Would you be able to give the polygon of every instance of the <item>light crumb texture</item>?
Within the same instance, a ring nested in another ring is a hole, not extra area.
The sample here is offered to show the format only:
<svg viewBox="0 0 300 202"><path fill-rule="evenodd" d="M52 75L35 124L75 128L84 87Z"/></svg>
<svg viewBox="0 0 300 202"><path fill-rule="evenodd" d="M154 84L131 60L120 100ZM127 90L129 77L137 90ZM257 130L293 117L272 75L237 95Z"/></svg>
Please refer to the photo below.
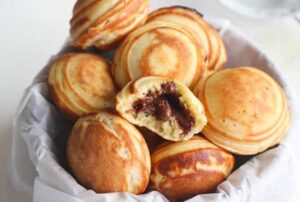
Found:
<svg viewBox="0 0 300 202"><path fill-rule="evenodd" d="M165 139L175 141L187 140L191 138L195 134L199 133L203 128L206 124L207 120L205 114L203 106L201 103L186 86L178 82L174 81L170 79L157 77L145 77L131 82L119 92L116 98L116 108L119 113L126 119L130 122L141 127L145 127L159 135ZM146 98L148 92L158 92L162 91L162 85L169 82L173 82L176 88L176 93L180 96L179 99L183 104L194 121L194 125L191 127L190 131L186 132L181 128L179 123L176 121L175 117L171 116L169 120L162 120L155 116L148 114L144 112L137 112L134 108L134 104L137 100Z"/></svg>

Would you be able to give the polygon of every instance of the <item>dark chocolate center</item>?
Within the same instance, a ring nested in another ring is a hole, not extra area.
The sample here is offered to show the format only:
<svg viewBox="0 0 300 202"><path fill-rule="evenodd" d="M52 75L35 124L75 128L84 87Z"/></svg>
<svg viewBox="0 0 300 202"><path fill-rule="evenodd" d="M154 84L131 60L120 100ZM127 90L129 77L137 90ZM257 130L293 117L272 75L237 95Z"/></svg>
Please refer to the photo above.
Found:
<svg viewBox="0 0 300 202"><path fill-rule="evenodd" d="M167 82L162 84L160 90L154 92L150 91L146 94L145 98L137 99L133 104L133 108L136 113L143 112L148 116L153 116L162 121L168 121L171 117L175 117L176 121L186 135L191 130L194 125L194 118L190 114L189 110L187 109L185 105L180 99L181 95L176 92L176 86L174 82Z"/></svg>

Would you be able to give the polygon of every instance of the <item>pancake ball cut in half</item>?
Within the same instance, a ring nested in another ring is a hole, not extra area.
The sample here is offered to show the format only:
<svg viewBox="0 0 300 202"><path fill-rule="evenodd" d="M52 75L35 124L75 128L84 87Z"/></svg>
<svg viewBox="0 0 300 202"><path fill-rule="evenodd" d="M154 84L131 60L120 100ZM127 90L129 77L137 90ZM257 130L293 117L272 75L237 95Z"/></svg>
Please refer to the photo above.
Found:
<svg viewBox="0 0 300 202"><path fill-rule="evenodd" d="M122 89L122 91L117 94L116 101L116 109L122 116L130 122L141 127L145 127L164 138L165 139L175 141L188 140L195 134L199 133L203 128L207 121L203 107L201 103L186 86L176 81L170 79L157 77L144 77L142 78L131 82Z"/></svg>
<svg viewBox="0 0 300 202"><path fill-rule="evenodd" d="M154 151L151 157L152 169L150 178L149 189L157 190L166 196L170 201L182 201L190 198L196 195L215 191L216 187L227 178L233 168L235 161L233 155L214 145L204 138L195 135L193 138L187 141L172 143L171 142L163 144Z"/></svg>
<svg viewBox="0 0 300 202"><path fill-rule="evenodd" d="M239 67L220 71L210 76L205 82L199 90L195 92L204 105L208 122L202 133L210 140L217 145L231 152L242 155L252 155L261 152L278 143L284 136L287 132L289 125L290 119L286 96L282 88L268 75L262 71L255 68L247 67Z"/></svg>
<svg viewBox="0 0 300 202"><path fill-rule="evenodd" d="M122 39L130 32L134 29L144 24L148 15L149 4L149 0L77 0L73 10L73 16L70 22L71 27L70 30L72 44L78 48L85 49L93 46L101 50L106 50L111 48Z"/></svg>
<svg viewBox="0 0 300 202"><path fill-rule="evenodd" d="M54 102L62 112L64 114L71 120L75 121L81 116L85 115L91 112L96 112L102 109L110 108L114 108L114 98L116 94L116 90L110 72L110 62L98 56L90 54L80 53L69 53L62 56L55 61L50 68L50 71L48 77L48 86Z"/></svg>
<svg viewBox="0 0 300 202"><path fill-rule="evenodd" d="M81 118L77 121L73 128L67 144L67 156L68 162L73 174L79 183L88 189L93 189L96 193L119 192L129 192L135 194L140 194L144 192L148 184L151 167L149 150L142 136L136 128L124 119L112 112L102 111L102 112Z"/></svg>
<svg viewBox="0 0 300 202"><path fill-rule="evenodd" d="M147 76L154 76L170 78L181 82L191 88L196 83L199 78L205 74L206 67L205 58L201 52L200 45L195 35L189 30L183 28L177 24L166 22L157 21L148 23L128 35L116 51L113 61L113 75L116 83L119 88L123 87L132 80Z"/></svg>
<svg viewBox="0 0 300 202"><path fill-rule="evenodd" d="M200 48L203 49L202 52L204 51L208 61L207 71L207 75L211 74L218 70L223 69L227 61L227 56L225 47L223 43L222 39L217 31L209 25L203 18L202 14L198 12L194 9L189 8L180 6L173 6L171 7L167 7L159 9L151 13L148 18L146 22L161 21L168 22L176 24L192 31L196 37L200 42Z"/></svg>

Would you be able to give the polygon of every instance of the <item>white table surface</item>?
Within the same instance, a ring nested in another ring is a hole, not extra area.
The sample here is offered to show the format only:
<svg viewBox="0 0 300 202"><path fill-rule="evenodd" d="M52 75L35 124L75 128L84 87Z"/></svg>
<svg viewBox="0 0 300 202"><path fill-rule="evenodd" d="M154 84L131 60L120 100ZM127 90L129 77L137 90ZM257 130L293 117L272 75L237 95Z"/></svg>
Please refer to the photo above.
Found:
<svg viewBox="0 0 300 202"><path fill-rule="evenodd" d="M8 165L12 139L11 135L12 131L12 121L15 110L24 90L30 83L33 78L45 64L51 55L56 53L59 49L68 35L69 21L74 0L28 0L24 1L18 0L0 0L0 90L0 202L27 202L32 201L31 197L24 193L20 193L13 190L8 181ZM296 20L291 17L268 20L252 20L233 13L216 2L211 0L188 0L195 2L195 7L205 15L215 17L226 18L239 27L258 43L269 55L286 73L295 89L300 89L300 25ZM171 0L176 4L186 0ZM163 2L170 0L161 0Z"/></svg>

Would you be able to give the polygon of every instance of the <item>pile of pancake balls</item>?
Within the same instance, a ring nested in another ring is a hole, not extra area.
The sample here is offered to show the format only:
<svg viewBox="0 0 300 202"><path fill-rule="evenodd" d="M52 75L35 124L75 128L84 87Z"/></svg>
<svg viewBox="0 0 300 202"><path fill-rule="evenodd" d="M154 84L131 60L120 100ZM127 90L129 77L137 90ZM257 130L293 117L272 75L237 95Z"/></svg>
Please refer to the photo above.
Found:
<svg viewBox="0 0 300 202"><path fill-rule="evenodd" d="M255 155L279 143L287 132L290 119L286 97L282 89L269 75L254 67L237 67L224 69L227 59L226 50L222 40L217 31L208 24L196 10L178 6L161 8L149 14L149 0L78 0L74 7L70 31L72 45L79 50L62 55L51 65L48 77L48 84L53 103L74 125L68 140L66 152L68 164L72 174L81 185L98 193L115 192L129 192L135 194L141 194L147 191L157 190L172 201L181 201L202 193L214 192L217 186L233 171L236 155ZM99 55L110 49L115 49L112 62Z"/></svg>

